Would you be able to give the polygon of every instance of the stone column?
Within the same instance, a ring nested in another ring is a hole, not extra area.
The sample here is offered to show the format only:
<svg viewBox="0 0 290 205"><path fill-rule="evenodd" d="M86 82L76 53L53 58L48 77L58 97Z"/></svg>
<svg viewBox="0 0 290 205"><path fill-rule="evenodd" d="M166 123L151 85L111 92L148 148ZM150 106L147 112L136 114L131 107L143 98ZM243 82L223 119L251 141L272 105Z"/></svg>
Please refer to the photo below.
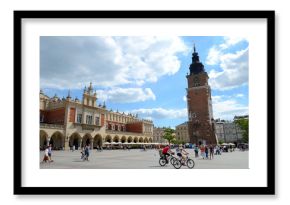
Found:
<svg viewBox="0 0 290 205"><path fill-rule="evenodd" d="M91 139L90 146L91 150L93 150L93 139Z"/></svg>
<svg viewBox="0 0 290 205"><path fill-rule="evenodd" d="M69 136L65 137L65 142L64 147L66 151L69 151L70 150L69 141L69 137L67 137Z"/></svg>
<svg viewBox="0 0 290 205"><path fill-rule="evenodd" d="M47 146L49 146L49 143L51 139L51 137L48 137L47 140Z"/></svg>

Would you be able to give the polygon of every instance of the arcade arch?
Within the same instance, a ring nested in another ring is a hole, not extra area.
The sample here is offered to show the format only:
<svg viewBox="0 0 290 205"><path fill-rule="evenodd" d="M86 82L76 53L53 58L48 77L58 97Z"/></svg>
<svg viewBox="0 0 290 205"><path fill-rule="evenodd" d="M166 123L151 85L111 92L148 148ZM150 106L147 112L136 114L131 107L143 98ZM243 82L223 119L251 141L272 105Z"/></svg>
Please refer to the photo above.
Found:
<svg viewBox="0 0 290 205"><path fill-rule="evenodd" d="M85 134L82 139L82 147L86 147L84 146L89 145L91 148L92 150L93 146L93 139L91 135L89 134Z"/></svg>
<svg viewBox="0 0 290 205"><path fill-rule="evenodd" d="M130 143L134 140L133 139L130 135L127 140L128 143Z"/></svg>
<svg viewBox="0 0 290 205"><path fill-rule="evenodd" d="M105 139L105 142L107 142L111 143L112 141L112 137L109 135L107 135Z"/></svg>
<svg viewBox="0 0 290 205"><path fill-rule="evenodd" d="M121 141L123 143L125 143L127 141L125 136L122 136Z"/></svg>
<svg viewBox="0 0 290 205"><path fill-rule="evenodd" d="M117 142L121 141L119 140L119 136L116 135L113 140L113 142L119 143Z"/></svg>
<svg viewBox="0 0 290 205"><path fill-rule="evenodd" d="M53 133L50 139L49 144L51 144L52 148L52 149L57 150L62 150L64 147L64 138L63 134L62 134L58 131L57 131Z"/></svg>
<svg viewBox="0 0 290 205"><path fill-rule="evenodd" d="M80 147L81 143L81 137L78 133L74 133L70 136L69 145L71 147L73 147L74 146L76 150Z"/></svg>
<svg viewBox="0 0 290 205"><path fill-rule="evenodd" d="M102 147L102 136L100 134L96 134L98 135L95 135L94 139L93 148L98 148Z"/></svg>
<svg viewBox="0 0 290 205"><path fill-rule="evenodd" d="M41 130L40 131L40 149L43 150L45 149L48 144L48 135L45 131Z"/></svg>

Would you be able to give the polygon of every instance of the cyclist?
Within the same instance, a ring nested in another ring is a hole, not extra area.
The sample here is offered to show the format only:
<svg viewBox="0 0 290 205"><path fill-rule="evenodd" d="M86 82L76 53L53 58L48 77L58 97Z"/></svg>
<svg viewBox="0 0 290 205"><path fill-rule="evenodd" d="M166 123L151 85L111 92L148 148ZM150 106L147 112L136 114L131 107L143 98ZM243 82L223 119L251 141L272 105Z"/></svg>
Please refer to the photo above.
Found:
<svg viewBox="0 0 290 205"><path fill-rule="evenodd" d="M179 148L181 154L182 162L183 164L186 160L188 154L189 154L180 143Z"/></svg>
<svg viewBox="0 0 290 205"><path fill-rule="evenodd" d="M170 145L167 145L164 149L163 147L162 153L165 157L166 162L168 165L168 161L167 156L170 156L170 152L171 154L172 152L170 148Z"/></svg>
<svg viewBox="0 0 290 205"><path fill-rule="evenodd" d="M182 155L181 151L182 153L181 145L179 145L176 149L176 153L179 158L180 161L182 159Z"/></svg>

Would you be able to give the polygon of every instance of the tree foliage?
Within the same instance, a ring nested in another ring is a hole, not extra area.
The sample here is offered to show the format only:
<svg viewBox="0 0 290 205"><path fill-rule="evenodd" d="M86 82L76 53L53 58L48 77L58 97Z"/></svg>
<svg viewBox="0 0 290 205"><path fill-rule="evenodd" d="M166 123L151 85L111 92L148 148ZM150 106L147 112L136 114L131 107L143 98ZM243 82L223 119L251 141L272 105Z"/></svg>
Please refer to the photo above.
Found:
<svg viewBox="0 0 290 205"><path fill-rule="evenodd" d="M249 139L248 133L249 131L248 122L250 121L247 119L237 119L239 120L235 120L235 123L240 127L243 132L243 142L248 143Z"/></svg>
<svg viewBox="0 0 290 205"><path fill-rule="evenodd" d="M219 139L218 143L221 144L225 143L224 142L224 140L223 139Z"/></svg>
<svg viewBox="0 0 290 205"><path fill-rule="evenodd" d="M169 144L175 140L174 130L170 128L166 128L164 131L163 138L167 140Z"/></svg>

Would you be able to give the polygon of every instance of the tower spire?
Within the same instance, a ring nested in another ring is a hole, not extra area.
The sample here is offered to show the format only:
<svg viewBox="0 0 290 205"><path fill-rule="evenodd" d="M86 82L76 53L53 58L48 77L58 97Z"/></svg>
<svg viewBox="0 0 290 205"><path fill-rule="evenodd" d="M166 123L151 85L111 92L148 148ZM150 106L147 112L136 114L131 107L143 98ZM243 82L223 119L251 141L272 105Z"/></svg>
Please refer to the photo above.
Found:
<svg viewBox="0 0 290 205"><path fill-rule="evenodd" d="M197 74L201 72L204 72L204 67L202 63L200 61L198 53L196 50L196 47L194 43L193 45L192 61L192 62L189 68L190 72L190 76L192 74Z"/></svg>
<svg viewBox="0 0 290 205"><path fill-rule="evenodd" d="M69 88L68 93L68 94L66 98L69 99L71 99L70 90Z"/></svg>

